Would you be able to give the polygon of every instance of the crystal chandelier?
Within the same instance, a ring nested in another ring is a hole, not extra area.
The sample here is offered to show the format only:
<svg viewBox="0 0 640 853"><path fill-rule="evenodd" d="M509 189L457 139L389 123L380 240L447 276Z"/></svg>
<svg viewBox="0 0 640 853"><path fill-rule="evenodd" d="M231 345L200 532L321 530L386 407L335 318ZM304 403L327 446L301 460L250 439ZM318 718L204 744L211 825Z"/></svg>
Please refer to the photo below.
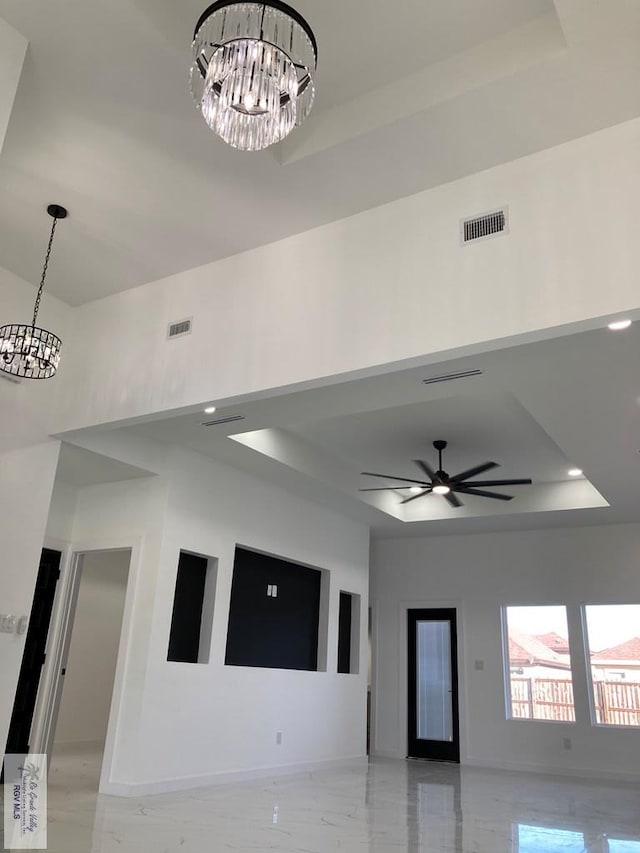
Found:
<svg viewBox="0 0 640 853"><path fill-rule="evenodd" d="M31 324L8 324L0 327L0 371L22 378L43 379L52 377L56 372L60 358L61 340L54 334L35 325L37 317L57 223L59 219L67 218L67 210L58 204L48 205L47 211L53 220L40 283L35 302L33 316Z"/></svg>
<svg viewBox="0 0 640 853"><path fill-rule="evenodd" d="M317 62L317 45L313 32L302 16L285 3L274 0L270 2L219 0L206 9L196 24L192 49L193 56L190 77L192 95L208 126L231 146L241 150L253 151L263 149L284 139L296 125L300 125L311 111L315 92L313 78Z"/></svg>

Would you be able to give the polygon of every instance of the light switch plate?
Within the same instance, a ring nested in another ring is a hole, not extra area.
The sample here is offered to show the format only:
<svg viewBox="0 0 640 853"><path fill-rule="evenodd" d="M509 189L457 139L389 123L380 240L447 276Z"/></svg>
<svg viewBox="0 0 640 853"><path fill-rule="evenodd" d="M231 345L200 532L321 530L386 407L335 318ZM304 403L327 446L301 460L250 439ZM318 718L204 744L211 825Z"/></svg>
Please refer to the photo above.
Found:
<svg viewBox="0 0 640 853"><path fill-rule="evenodd" d="M17 633L21 635L26 633L28 628L29 618L27 615L22 615L18 621L17 626Z"/></svg>
<svg viewBox="0 0 640 853"><path fill-rule="evenodd" d="M0 632L12 634L15 630L16 626L16 617L10 614L0 614Z"/></svg>

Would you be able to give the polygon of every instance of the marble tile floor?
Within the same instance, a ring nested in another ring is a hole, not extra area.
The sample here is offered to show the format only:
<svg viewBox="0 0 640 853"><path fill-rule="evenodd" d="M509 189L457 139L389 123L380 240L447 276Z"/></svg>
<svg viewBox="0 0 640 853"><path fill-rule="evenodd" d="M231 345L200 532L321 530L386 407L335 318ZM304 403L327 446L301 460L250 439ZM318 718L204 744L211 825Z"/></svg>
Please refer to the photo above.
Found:
<svg viewBox="0 0 640 853"><path fill-rule="evenodd" d="M49 782L49 853L214 853L225 851L253 851L283 853L389 853L406 850L421 853L640 853L640 786L471 768L436 763L375 760L367 768L337 769L250 782L237 783L184 792L128 799L97 795L99 761L95 755L73 755L53 759Z"/></svg>

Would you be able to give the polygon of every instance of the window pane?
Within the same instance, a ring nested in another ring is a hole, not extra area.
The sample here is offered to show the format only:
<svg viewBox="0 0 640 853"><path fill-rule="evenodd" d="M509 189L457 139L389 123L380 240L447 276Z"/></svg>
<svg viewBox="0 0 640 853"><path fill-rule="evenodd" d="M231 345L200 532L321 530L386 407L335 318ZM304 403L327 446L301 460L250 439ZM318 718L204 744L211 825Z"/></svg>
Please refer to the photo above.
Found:
<svg viewBox="0 0 640 853"><path fill-rule="evenodd" d="M585 607L587 634L587 650L591 664L593 713L597 724L640 727L640 605L590 605Z"/></svg>
<svg viewBox="0 0 640 853"><path fill-rule="evenodd" d="M575 832L548 827L518 824L518 853L540 853L544 851L558 853L585 853L585 840L582 833Z"/></svg>
<svg viewBox="0 0 640 853"><path fill-rule="evenodd" d="M574 722L575 718L566 608L562 606L505 607L506 638L505 644L509 674L510 715L513 718Z"/></svg>
<svg viewBox="0 0 640 853"><path fill-rule="evenodd" d="M623 840L610 838L608 839L609 847L609 853L640 853L640 840Z"/></svg>

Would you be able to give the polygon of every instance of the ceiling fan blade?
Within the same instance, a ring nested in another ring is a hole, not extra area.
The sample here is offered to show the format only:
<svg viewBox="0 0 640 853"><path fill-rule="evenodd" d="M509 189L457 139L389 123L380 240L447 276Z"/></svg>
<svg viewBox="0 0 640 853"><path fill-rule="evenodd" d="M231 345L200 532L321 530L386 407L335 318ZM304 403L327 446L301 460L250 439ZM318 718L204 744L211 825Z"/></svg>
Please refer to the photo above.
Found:
<svg viewBox="0 0 640 853"><path fill-rule="evenodd" d="M432 468L430 467L428 463L422 460L414 460L415 463L430 479L432 481L436 479L436 475Z"/></svg>
<svg viewBox="0 0 640 853"><path fill-rule="evenodd" d="M484 487L489 486L516 485L523 485L532 484L532 480L528 478L524 479L506 479L500 480L474 481L468 484L472 487L480 486ZM457 488L463 488L465 485L464 481L457 484Z"/></svg>
<svg viewBox="0 0 640 853"><path fill-rule="evenodd" d="M452 507L457 508L463 505L463 502L459 500L459 498L455 495L453 491L452 491L443 496Z"/></svg>
<svg viewBox="0 0 640 853"><path fill-rule="evenodd" d="M433 493L430 487L424 490L418 494L412 495L411 497L403 499L400 503L405 504L421 497L428 494Z"/></svg>
<svg viewBox="0 0 640 853"><path fill-rule="evenodd" d="M410 486L404 485L405 486L398 485L396 486L380 487L359 489L358 491L363 492L369 492L389 490L405 490L414 488L414 486Z"/></svg>
<svg viewBox="0 0 640 853"><path fill-rule="evenodd" d="M500 464L490 461L462 472L450 478L450 482L455 483L459 483L470 478L496 467Z"/></svg>
<svg viewBox="0 0 640 853"><path fill-rule="evenodd" d="M387 475L378 473L368 472L361 472L361 475L368 476L382 477L383 478L396 480L409 483L416 485L428 486L430 487L432 483L419 480L400 477L392 475Z"/></svg>
<svg viewBox="0 0 640 853"><path fill-rule="evenodd" d="M477 490L473 488L465 488L460 490L461 494L471 495L475 495L505 501L509 501L513 499L513 496L501 494L502 493L494 493L482 490Z"/></svg>

